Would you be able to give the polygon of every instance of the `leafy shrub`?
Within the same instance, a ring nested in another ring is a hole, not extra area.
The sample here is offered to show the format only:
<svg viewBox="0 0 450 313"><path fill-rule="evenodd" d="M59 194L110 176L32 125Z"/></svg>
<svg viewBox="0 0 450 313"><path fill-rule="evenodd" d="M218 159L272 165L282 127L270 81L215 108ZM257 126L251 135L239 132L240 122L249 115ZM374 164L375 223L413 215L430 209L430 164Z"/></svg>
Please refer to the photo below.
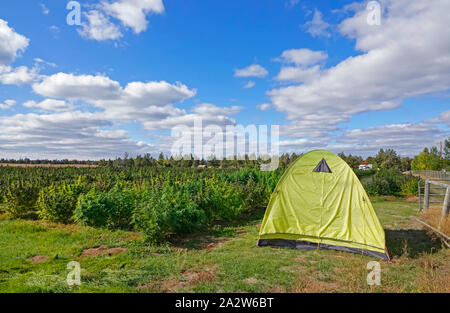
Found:
<svg viewBox="0 0 450 313"><path fill-rule="evenodd" d="M270 197L271 192L269 193L267 192L267 188L264 184L258 183L254 178L250 178L244 188L245 200L245 210L250 210L267 203Z"/></svg>
<svg viewBox="0 0 450 313"><path fill-rule="evenodd" d="M408 177L407 177L406 181L401 185L401 190L403 194L408 195L418 195L418 179L412 176Z"/></svg>
<svg viewBox="0 0 450 313"><path fill-rule="evenodd" d="M2 208L14 218L36 218L36 204L39 194L39 188L32 183L26 183L21 181L12 183L7 189L5 194L3 198Z"/></svg>
<svg viewBox="0 0 450 313"><path fill-rule="evenodd" d="M379 195L393 195L397 194L401 191L405 192L403 188L411 188L411 192L414 185L409 186L405 185L411 179L401 173L400 171L392 169L390 170L383 169L376 172L376 174L372 176L372 178L365 181L365 186L366 192L370 195L374 196ZM413 184L412 182L407 184ZM415 188L417 188L416 184Z"/></svg>
<svg viewBox="0 0 450 313"><path fill-rule="evenodd" d="M48 220L54 222L69 223L73 221L73 214L76 207L78 195L77 186L64 184L61 186L52 185L41 190L37 203L39 217L45 220Z"/></svg>
<svg viewBox="0 0 450 313"><path fill-rule="evenodd" d="M95 188L93 188L85 195L80 196L77 205L74 216L76 221L85 225L101 227L128 229L130 228L131 219L136 200L136 193L132 190L122 189L116 185L114 188L107 192L103 191L99 191Z"/></svg>
<svg viewBox="0 0 450 313"><path fill-rule="evenodd" d="M146 191L139 204L137 205L133 215L133 223L135 229L143 232L148 240L155 242L160 242L166 239L172 233L187 233L195 230L201 228L205 220L205 215L204 211L200 209L197 203L193 201L191 195L180 187L170 186L166 186L163 188L155 188Z"/></svg>
<svg viewBox="0 0 450 313"><path fill-rule="evenodd" d="M245 196L243 188L228 182L210 179L206 183L202 206L207 214L209 221L218 220L223 220L230 221L239 216L244 209L244 204Z"/></svg>

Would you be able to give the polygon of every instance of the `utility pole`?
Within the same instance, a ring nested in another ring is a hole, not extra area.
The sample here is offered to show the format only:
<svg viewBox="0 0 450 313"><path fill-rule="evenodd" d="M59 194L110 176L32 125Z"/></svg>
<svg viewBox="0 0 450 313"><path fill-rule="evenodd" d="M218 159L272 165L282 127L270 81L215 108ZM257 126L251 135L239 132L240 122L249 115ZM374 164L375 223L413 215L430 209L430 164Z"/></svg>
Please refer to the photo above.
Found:
<svg viewBox="0 0 450 313"><path fill-rule="evenodd" d="M442 156L443 148L442 141L440 141L440 159L442 162Z"/></svg>

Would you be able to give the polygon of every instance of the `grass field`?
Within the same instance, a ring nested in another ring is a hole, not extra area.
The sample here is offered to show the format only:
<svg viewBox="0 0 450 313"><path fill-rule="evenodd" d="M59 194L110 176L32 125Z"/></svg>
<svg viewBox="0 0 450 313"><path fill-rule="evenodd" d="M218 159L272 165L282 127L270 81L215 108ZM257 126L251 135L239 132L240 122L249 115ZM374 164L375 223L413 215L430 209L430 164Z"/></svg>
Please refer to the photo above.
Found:
<svg viewBox="0 0 450 313"><path fill-rule="evenodd" d="M0 292L450 292L450 251L443 249L441 243L409 218L416 215L417 202L407 202L400 199L387 199L377 198L373 203L386 232L386 242L393 261L389 263L380 260L382 273L380 286L368 286L366 282L367 271L366 266L372 258L349 253L326 250L316 250L308 251L254 247L258 233L258 227L264 213L263 208L252 215L246 216L240 224L216 226L211 233L193 235L187 238L173 238L172 243L157 247L148 246L138 233L104 230L74 225L54 224L42 221L0 220ZM69 287L65 280L69 272L66 266L71 260L81 263L81 287Z"/></svg>

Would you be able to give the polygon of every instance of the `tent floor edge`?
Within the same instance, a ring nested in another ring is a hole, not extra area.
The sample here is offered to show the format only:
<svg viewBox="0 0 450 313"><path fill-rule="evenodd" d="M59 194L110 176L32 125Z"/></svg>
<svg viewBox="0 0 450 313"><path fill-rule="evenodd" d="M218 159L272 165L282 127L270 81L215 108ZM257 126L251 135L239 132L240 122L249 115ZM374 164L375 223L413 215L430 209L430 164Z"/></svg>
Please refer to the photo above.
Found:
<svg viewBox="0 0 450 313"><path fill-rule="evenodd" d="M303 241L283 239L259 239L256 246L263 247L271 246L269 247L287 248L301 250L329 249L333 250L349 252L362 255L374 257L390 262L390 258L386 252L384 253L379 252L365 249L354 248L335 245L325 244L321 243L320 245L317 243L307 241Z"/></svg>

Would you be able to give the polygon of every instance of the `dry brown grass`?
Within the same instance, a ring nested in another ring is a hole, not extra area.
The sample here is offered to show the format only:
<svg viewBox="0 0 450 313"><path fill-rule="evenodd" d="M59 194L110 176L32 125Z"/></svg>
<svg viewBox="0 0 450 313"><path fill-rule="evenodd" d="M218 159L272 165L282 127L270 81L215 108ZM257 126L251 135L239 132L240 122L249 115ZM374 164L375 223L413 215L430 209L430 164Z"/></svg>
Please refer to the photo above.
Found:
<svg viewBox="0 0 450 313"><path fill-rule="evenodd" d="M38 255L28 259L31 263L41 263L46 261L49 257L47 256Z"/></svg>
<svg viewBox="0 0 450 313"><path fill-rule="evenodd" d="M427 210L421 213L420 218L432 226L438 229L442 232L448 236L450 236L450 221L448 217L442 221L441 222L441 218L442 206L432 206Z"/></svg>
<svg viewBox="0 0 450 313"><path fill-rule="evenodd" d="M112 256L110 255L115 255L123 252L129 250L126 248L121 248L119 247L115 248L111 248L107 249L105 246L101 246L97 248L92 248L83 250L82 255L85 256L92 256L107 255L105 254Z"/></svg>
<svg viewBox="0 0 450 313"><path fill-rule="evenodd" d="M173 293L186 288L194 287L202 283L207 282L211 282L216 280L216 276L219 269L218 265L210 265L212 266L207 266L201 269L188 269L181 272L181 277L177 279L177 278L172 276L162 281L151 281L150 283L138 287L138 290L143 290L152 292L156 292Z"/></svg>
<svg viewBox="0 0 450 313"><path fill-rule="evenodd" d="M430 256L426 257L423 259L419 260L419 266L422 270L422 274L417 278L416 282L419 287L419 292L438 293L450 293L450 262L447 261L450 256L450 251L447 249L447 259L443 261L434 259Z"/></svg>
<svg viewBox="0 0 450 313"><path fill-rule="evenodd" d="M342 292L342 288L338 283L334 282L328 282L320 280L316 277L320 276L319 273L306 274L300 273L297 280L292 289L291 292L296 293L321 293L326 292L330 293L335 292Z"/></svg>

